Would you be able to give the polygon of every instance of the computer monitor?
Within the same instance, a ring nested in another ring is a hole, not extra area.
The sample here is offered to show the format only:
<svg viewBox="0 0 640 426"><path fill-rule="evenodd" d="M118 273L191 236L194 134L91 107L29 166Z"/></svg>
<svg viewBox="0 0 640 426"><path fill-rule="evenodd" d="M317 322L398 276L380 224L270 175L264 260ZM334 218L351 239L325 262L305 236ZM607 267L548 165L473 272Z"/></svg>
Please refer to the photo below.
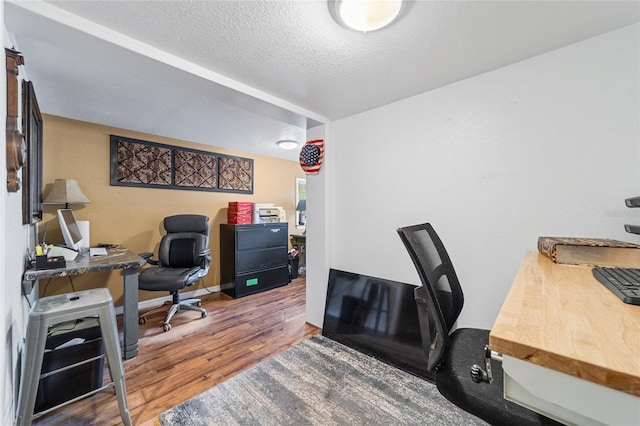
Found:
<svg viewBox="0 0 640 426"><path fill-rule="evenodd" d="M340 270L330 269L322 331L322 335L413 374L431 381L435 380L434 374L426 369L427 361L423 348L417 307L414 297L414 285L394 281Z"/></svg>
<svg viewBox="0 0 640 426"><path fill-rule="evenodd" d="M66 247L79 251L81 250L83 243L83 238L71 209L59 209L57 212L59 221Z"/></svg>

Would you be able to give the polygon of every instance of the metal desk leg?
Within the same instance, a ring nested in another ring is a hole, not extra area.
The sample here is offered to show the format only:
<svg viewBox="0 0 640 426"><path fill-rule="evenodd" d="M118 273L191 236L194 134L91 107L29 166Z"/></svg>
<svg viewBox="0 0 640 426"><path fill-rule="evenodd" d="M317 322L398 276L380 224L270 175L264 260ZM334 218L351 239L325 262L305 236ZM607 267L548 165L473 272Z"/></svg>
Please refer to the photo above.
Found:
<svg viewBox="0 0 640 426"><path fill-rule="evenodd" d="M123 270L124 278L123 311L123 335L124 339L123 350L123 357L125 360L135 357L138 353L138 268L129 268Z"/></svg>

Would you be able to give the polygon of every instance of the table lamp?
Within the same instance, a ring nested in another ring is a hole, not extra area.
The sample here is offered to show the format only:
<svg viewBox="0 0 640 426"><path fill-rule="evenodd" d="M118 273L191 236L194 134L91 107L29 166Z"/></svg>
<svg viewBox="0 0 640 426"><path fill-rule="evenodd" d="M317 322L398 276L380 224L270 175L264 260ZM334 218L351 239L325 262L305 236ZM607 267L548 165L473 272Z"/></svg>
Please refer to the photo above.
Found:
<svg viewBox="0 0 640 426"><path fill-rule="evenodd" d="M90 200L85 195L80 188L76 180L70 179L55 179L55 180L50 190L43 200L43 204L65 204L65 209L69 209L70 204L89 204ZM89 221L76 221L80 232L83 238L83 246L88 247L90 246L90 226Z"/></svg>
<svg viewBox="0 0 640 426"><path fill-rule="evenodd" d="M55 179L51 189L47 195L43 198L43 204L64 204L66 209L68 209L70 204L87 204L91 202L84 194L80 188L76 180L70 179Z"/></svg>
<svg viewBox="0 0 640 426"><path fill-rule="evenodd" d="M299 215L298 221L298 225L306 225L306 199L303 199L298 201L298 203L296 207L296 211L300 212Z"/></svg>

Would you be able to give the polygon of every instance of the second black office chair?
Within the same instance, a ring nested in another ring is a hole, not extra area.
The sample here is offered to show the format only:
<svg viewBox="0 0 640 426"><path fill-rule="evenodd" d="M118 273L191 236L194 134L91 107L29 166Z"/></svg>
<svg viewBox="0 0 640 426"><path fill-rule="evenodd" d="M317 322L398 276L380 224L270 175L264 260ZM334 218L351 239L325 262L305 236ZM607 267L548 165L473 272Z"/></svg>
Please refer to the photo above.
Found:
<svg viewBox="0 0 640 426"><path fill-rule="evenodd" d="M429 223L400 228L397 231L413 262L423 285L413 290L417 306L423 347L427 361L427 370L435 372L436 385L440 393L456 405L494 425L560 425L557 422L504 399L503 394L503 372L501 364L489 359L493 378L492 383L485 382L477 383L471 376L472 365L484 363L489 336L489 330L466 328L452 330L464 304L463 292L452 264L443 244L433 228ZM476 379L487 374L475 365L473 372Z"/></svg>
<svg viewBox="0 0 640 426"><path fill-rule="evenodd" d="M193 298L185 300L180 299L180 290L195 283L208 273L211 260L209 245L210 230L208 216L185 214L166 217L163 222L167 234L162 237L158 251L158 260L152 259L152 253L142 253L141 255L149 264L156 265L142 271L139 276L139 288L143 290L156 291L169 291L172 297L172 305L163 324L164 332L171 329L170 321L180 309L199 311L203 318L207 316L207 311L201 307L201 300ZM139 323L144 324L148 316L165 308L158 308L145 313L139 317Z"/></svg>

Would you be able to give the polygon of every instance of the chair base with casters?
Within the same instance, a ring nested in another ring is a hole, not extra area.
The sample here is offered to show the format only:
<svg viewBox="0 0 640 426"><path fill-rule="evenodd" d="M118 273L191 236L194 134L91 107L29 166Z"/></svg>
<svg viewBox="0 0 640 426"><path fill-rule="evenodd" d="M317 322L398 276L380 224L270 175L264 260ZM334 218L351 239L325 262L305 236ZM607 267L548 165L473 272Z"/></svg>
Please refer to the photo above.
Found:
<svg viewBox="0 0 640 426"><path fill-rule="evenodd" d="M200 312L201 318L205 318L207 315L207 311L201 307L202 304L201 299L193 298L182 300L181 301L179 293L176 291L171 293L172 297L172 305L163 323L163 329L165 332L171 330L171 326L170 321L177 312L183 310L188 310ZM162 306L151 310L139 316L139 324L146 324L146 318L154 314L166 310L165 305L169 302L167 302Z"/></svg>
<svg viewBox="0 0 640 426"><path fill-rule="evenodd" d="M436 386L439 392L448 400L467 411L487 421L493 425L560 425L562 424L510 401L504 399L503 371L501 363L491 360L492 383L483 382L477 383L471 378L470 367L472 363L477 363L484 359L485 353L484 347L489 341L489 330L468 328L461 328L454 331L450 336L449 354L444 357L436 372Z"/></svg>
<svg viewBox="0 0 640 426"><path fill-rule="evenodd" d="M152 259L153 253L141 253L140 256L146 260L151 267L144 269L139 275L138 286L140 290L153 291L168 291L172 298L172 305L162 325L165 332L171 330L170 321L177 312L183 310L191 310L200 312L202 318L207 316L206 310L201 307L201 299L193 299L181 300L179 292L185 287L193 285L208 274L211 258L209 244L209 220L207 216L190 214L184 214L166 217L163 222L164 227L167 232L162 238L158 250L158 259ZM139 323L144 324L147 317L165 308L158 308L139 316Z"/></svg>

